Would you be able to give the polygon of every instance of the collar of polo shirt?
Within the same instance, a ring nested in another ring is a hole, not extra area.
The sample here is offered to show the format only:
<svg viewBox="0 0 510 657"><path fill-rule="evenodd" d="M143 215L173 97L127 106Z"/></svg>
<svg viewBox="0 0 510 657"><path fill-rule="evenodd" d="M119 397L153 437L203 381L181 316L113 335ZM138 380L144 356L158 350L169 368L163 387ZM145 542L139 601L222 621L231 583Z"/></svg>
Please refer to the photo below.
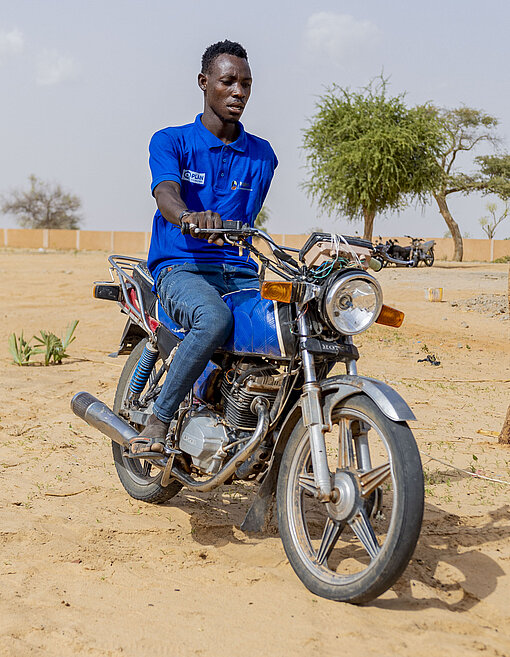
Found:
<svg viewBox="0 0 510 657"><path fill-rule="evenodd" d="M195 125L200 135L209 149L227 146L237 151L242 152L246 151L247 141L245 131L243 126L239 121L237 125L239 126L240 132L239 136L237 140L227 145L212 133L203 125L201 119L203 114L198 114L195 120Z"/></svg>

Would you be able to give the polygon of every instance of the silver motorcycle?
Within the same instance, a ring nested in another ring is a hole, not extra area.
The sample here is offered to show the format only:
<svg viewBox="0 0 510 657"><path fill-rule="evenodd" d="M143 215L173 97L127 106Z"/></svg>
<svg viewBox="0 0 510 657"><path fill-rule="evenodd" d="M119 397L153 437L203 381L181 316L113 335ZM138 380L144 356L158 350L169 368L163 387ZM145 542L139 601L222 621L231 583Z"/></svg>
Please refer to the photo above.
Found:
<svg viewBox="0 0 510 657"><path fill-rule="evenodd" d="M153 281L144 261L126 256L109 257L112 280L95 284L95 297L115 301L128 318L117 354L129 354L118 384L113 410L87 392L76 393L71 403L74 413L112 439L113 458L122 485L131 497L153 503L167 502L183 488L206 493L234 480L254 481L258 491L241 527L245 532L262 532L270 519L275 496L280 537L292 568L309 591L328 599L358 603L370 601L391 587L407 566L420 534L424 501L423 475L419 452L408 423L415 416L399 394L383 382L357 374L359 353L352 339L370 328L374 322L399 328L404 314L383 304L381 286L369 269L380 269L369 241L326 233L313 233L300 251L276 244L266 233L237 222L224 222L224 229L215 229L225 240L251 252L260 262L261 290L244 290L224 297L234 316L234 327L228 340L216 353L179 408L169 428L164 454L132 454L128 448L148 419L184 330L173 322L151 290ZM267 280L269 271L277 275L277 280Z"/></svg>

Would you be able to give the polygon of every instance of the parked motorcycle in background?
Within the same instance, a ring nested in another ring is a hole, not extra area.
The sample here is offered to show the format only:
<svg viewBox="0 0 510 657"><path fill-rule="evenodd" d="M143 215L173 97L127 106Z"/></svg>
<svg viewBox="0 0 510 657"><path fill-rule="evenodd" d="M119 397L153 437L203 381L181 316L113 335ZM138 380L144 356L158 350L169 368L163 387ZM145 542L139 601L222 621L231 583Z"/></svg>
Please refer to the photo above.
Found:
<svg viewBox="0 0 510 657"><path fill-rule="evenodd" d="M314 232L300 251L277 245L266 233L237 222L224 222L224 229L214 229L228 242L249 250L260 262L261 289L243 290L223 297L233 312L234 327L228 341L218 350L179 408L171 424L164 453L131 454L127 446L147 422L169 366L185 332L166 313L151 290L153 282L144 260L114 254L109 258L112 281L95 284L94 297L116 301L128 318L117 355L129 353L119 381L112 410L87 392L76 393L71 402L73 412L112 439L114 463L122 485L132 498L154 503L167 502L183 488L206 493L235 480L255 480L259 490L241 527L245 531L262 531L269 518L275 492L280 537L292 568L310 591L328 599L358 603L369 601L387 590L403 572L412 556L421 528L424 500L423 473L418 449L408 423L415 416L400 395L384 382L358 375L356 362L360 356L352 337L365 332L374 322L399 328L404 314L383 304L380 283L367 269L381 267L372 257L372 244L362 239ZM332 370L337 363L344 363L345 375ZM266 247L264 252L250 241L254 236ZM278 281L265 280L268 270L278 275Z"/></svg>
<svg viewBox="0 0 510 657"><path fill-rule="evenodd" d="M414 238L406 235L411 241L411 245L407 246L400 246L397 239L392 240L388 240L383 244L380 237L379 242L375 244L374 251L374 257L380 261L383 267L393 263L397 266L417 267L420 262L424 262L425 266L431 267L434 262L434 251L435 241L431 240L425 241L421 238Z"/></svg>

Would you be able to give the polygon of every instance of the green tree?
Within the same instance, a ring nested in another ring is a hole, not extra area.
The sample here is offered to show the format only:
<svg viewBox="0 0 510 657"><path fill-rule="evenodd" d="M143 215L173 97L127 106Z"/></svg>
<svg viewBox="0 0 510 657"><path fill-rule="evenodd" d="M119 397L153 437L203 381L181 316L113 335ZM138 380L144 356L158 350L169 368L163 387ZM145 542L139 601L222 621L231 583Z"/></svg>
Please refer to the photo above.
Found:
<svg viewBox="0 0 510 657"><path fill-rule="evenodd" d="M342 212L349 220L364 220L364 237L371 240L375 215L390 210L399 210L412 199L424 202L428 193L437 188L440 180L440 173L437 166L437 157L442 145L442 135L436 113L428 106L406 108L403 95L388 97L386 80L381 78L360 91L352 91L335 85L318 101L316 113L304 133L304 143L310 175L303 187L318 204L320 209L330 214Z"/></svg>
<svg viewBox="0 0 510 657"><path fill-rule="evenodd" d="M475 191L489 191L487 186L490 175L476 174L472 175L465 172L459 168L457 159L460 153L472 151L476 146L483 142L488 142L493 145L497 144L498 138L495 132L498 122L496 118L480 110L464 107L450 109L436 109L437 116L442 126L444 136L443 147L437 160L441 173L440 182L433 194L440 212L446 223L454 241L454 261L461 261L463 257L463 242L460 229L452 215L447 202L447 195L460 192L465 194Z"/></svg>
<svg viewBox="0 0 510 657"><path fill-rule="evenodd" d="M41 180L34 175L29 175L29 189L14 189L7 196L3 198L1 208L4 213L14 215L19 225L25 228L77 229L81 220L78 211L81 206L81 201L76 195L66 192L57 184L52 184Z"/></svg>
<svg viewBox="0 0 510 657"><path fill-rule="evenodd" d="M504 155L479 156L474 159L479 168L479 172L474 176L473 188L484 193L492 193L497 195L504 200L510 200L510 154L502 154Z"/></svg>
<svg viewBox="0 0 510 657"><path fill-rule="evenodd" d="M254 225L255 227L267 232L267 223L269 219L270 212L267 206L263 205L260 211L255 220Z"/></svg>

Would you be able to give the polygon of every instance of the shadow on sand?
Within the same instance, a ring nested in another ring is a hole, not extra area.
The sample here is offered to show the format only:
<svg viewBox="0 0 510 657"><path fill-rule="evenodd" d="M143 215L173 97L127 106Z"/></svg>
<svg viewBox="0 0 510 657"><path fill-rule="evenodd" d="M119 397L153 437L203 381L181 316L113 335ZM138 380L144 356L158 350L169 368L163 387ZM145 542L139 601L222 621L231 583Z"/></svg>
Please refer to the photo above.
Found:
<svg viewBox="0 0 510 657"><path fill-rule="evenodd" d="M467 611L496 590L498 581L505 573L495 560L481 549L485 546L488 552L497 549L489 544L510 537L510 504L492 511L483 516L463 517L446 512L431 504L426 504L421 536L412 560L404 573L392 589L397 597L390 599L378 599L370 604L380 608L413 611L432 607L461 612ZM173 503L190 515L191 533L194 540L202 546L221 547L230 543L238 544L260 542L276 536L277 528L273 521L266 533L243 536L238 530L254 494L250 487L244 487L241 493L236 485L231 490L205 495L197 495L183 491Z"/></svg>

